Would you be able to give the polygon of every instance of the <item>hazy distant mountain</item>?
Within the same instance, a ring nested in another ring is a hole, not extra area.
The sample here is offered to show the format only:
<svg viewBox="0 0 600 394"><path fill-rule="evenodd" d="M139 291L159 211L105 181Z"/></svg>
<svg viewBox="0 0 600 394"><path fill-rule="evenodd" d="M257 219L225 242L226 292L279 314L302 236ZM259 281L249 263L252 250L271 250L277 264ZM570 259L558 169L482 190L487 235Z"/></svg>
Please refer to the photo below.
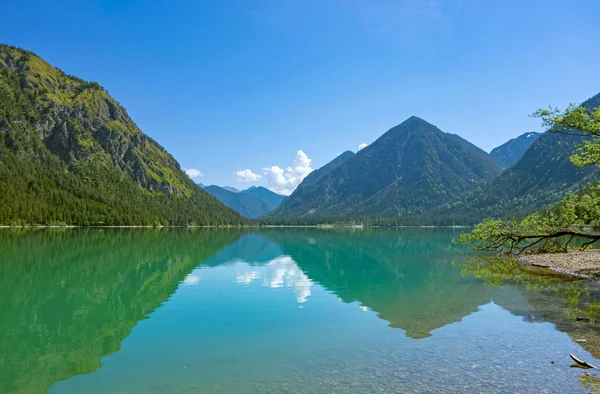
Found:
<svg viewBox="0 0 600 394"><path fill-rule="evenodd" d="M322 217L347 216L389 217L420 214L434 207L452 200L494 178L501 172L502 168L485 152L456 135L444 133L436 127L417 117L412 117L401 124L389 130L376 141L349 158L343 163L310 184L296 189L271 216L280 218L299 217L310 215Z"/></svg>
<svg viewBox="0 0 600 394"><path fill-rule="evenodd" d="M223 186L222 188L231 192L236 193L240 193L240 190L234 187L228 186Z"/></svg>
<svg viewBox="0 0 600 394"><path fill-rule="evenodd" d="M6 45L0 45L0 188L0 224L144 225L165 224L236 224L246 221L199 188L182 170L176 160L161 146L142 132L130 117L125 109L96 82L88 82L64 73L30 52Z"/></svg>
<svg viewBox="0 0 600 394"><path fill-rule="evenodd" d="M249 188L242 191L241 192L261 199L266 201L276 208L280 206L285 197L284 195L278 194L264 187L260 186L256 187L257 186L253 186Z"/></svg>
<svg viewBox="0 0 600 394"><path fill-rule="evenodd" d="M261 198L242 192L233 192L219 186L213 185L205 186L204 189L219 200L223 204L239 213L243 216L249 218L256 218L274 210L276 207L269 202Z"/></svg>
<svg viewBox="0 0 600 394"><path fill-rule="evenodd" d="M559 200L569 191L575 191L583 185L600 178L600 168L593 166L583 169L579 169L571 163L569 157L574 154L582 138L569 135L546 132L537 139L515 165L505 170L496 179L443 207L433 211L431 215L439 218L444 216L450 221L454 220L458 223L477 222L486 217L522 216ZM600 93L582 104L590 107L600 106Z"/></svg>
<svg viewBox="0 0 600 394"><path fill-rule="evenodd" d="M541 133L533 132L527 132L493 149L490 154L498 163L504 166L509 167L519 161L525 152L531 145L534 142L538 139Z"/></svg>

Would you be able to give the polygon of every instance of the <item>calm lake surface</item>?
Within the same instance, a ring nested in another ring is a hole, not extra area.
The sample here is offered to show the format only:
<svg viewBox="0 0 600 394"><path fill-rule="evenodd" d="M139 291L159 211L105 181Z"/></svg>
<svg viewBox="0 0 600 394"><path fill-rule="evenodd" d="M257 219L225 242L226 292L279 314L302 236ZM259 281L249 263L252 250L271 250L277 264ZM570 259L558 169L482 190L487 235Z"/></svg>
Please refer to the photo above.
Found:
<svg viewBox="0 0 600 394"><path fill-rule="evenodd" d="M600 374L570 367L569 352L593 364L600 365L600 287L595 283L534 274L508 263L474 258L467 249L452 244L460 230L442 229L359 230L309 229L241 230L191 229L80 229L15 230L0 229L0 393L107 393L420 392L588 392L598 388Z"/></svg>

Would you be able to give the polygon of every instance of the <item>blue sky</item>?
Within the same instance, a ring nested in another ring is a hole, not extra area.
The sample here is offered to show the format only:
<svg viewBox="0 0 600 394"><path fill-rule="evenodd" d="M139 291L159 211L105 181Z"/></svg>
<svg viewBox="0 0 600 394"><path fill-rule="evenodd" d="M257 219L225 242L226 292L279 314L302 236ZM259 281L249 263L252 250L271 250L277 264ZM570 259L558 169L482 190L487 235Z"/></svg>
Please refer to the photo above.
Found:
<svg viewBox="0 0 600 394"><path fill-rule="evenodd" d="M102 84L126 109L142 130L163 145L187 169L198 169L203 175L198 182L243 187L261 184L288 193L311 168L318 168L345 150L356 151L359 144L368 143L412 115L419 116L448 132L457 134L488 151L523 132L540 129L538 121L527 116L537 108L583 101L600 91L600 77L597 71L600 60L600 4L597 0L565 1L395 0L338 0L102 1L64 0L59 2L22 0L3 4L0 41L31 50L64 71ZM236 182L236 171L247 170L239 175L248 179L262 177L254 182Z"/></svg>

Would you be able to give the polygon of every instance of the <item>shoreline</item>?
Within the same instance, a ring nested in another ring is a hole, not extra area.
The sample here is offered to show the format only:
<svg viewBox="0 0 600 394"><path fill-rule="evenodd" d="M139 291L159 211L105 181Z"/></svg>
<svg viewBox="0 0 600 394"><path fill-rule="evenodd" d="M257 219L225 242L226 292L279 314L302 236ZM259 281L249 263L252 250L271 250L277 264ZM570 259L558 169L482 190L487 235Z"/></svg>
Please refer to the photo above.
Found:
<svg viewBox="0 0 600 394"><path fill-rule="evenodd" d="M63 225L43 225L21 226L10 226L0 225L0 229L74 229L103 228L143 228L145 229L150 228L154 228L158 229L163 228L255 228L260 226L237 225L209 226L211 225L201 226L161 226L147 225L113 226L104 226L100 225L96 226Z"/></svg>
<svg viewBox="0 0 600 394"><path fill-rule="evenodd" d="M362 229L365 228L385 228L392 229L415 228L451 228L460 229L473 227L468 225L440 226L419 225L411 226L394 226L372 225L223 225L189 226L181 225L167 226L141 225L119 226L105 226L101 225L95 226L65 225L38 225L18 226L0 225L0 229L41 229L45 228L50 229L59 228L64 229L79 228L83 229L88 228L319 228L323 229L342 228Z"/></svg>
<svg viewBox="0 0 600 394"><path fill-rule="evenodd" d="M557 273L570 276L588 279L600 279L600 249L592 249L585 251L574 251L566 253L554 253L534 254L516 257L516 261L525 266L535 267L539 268L548 269Z"/></svg>

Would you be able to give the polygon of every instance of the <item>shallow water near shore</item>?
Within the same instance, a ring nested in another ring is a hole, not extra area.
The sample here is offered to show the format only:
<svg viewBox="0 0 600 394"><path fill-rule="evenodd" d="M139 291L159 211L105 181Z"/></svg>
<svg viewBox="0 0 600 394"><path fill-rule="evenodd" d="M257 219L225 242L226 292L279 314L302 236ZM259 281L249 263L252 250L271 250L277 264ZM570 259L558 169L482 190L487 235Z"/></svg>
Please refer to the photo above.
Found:
<svg viewBox="0 0 600 394"><path fill-rule="evenodd" d="M593 282L538 275L502 261L481 259L451 242L461 231L450 229L309 229L76 229L0 230L0 393L63 393L398 392L590 392L600 373L570 367L569 352L593 364L600 365L600 288Z"/></svg>

